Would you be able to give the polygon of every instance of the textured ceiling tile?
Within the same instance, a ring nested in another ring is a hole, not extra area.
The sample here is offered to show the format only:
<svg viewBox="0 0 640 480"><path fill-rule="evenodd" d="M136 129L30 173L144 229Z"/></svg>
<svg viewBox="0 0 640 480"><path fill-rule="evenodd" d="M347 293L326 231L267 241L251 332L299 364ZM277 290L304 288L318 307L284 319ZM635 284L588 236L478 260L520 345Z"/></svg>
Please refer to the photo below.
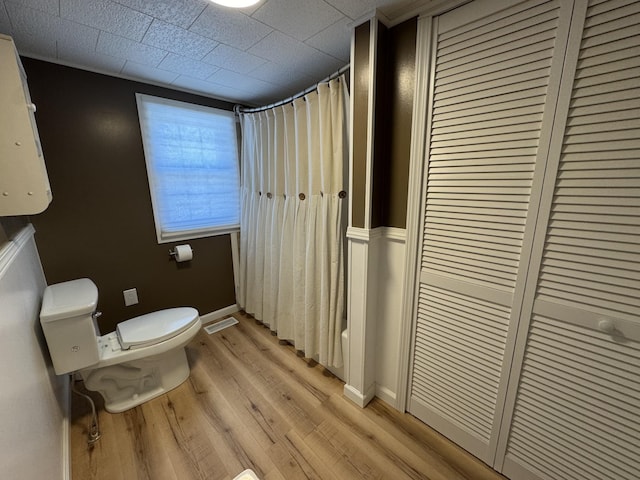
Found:
<svg viewBox="0 0 640 480"><path fill-rule="evenodd" d="M58 42L58 52L68 46L73 47L94 49L96 45L99 31L97 29L66 20L41 11L23 7L14 3L8 2L7 7L11 21L14 27L14 32L40 37L44 40L49 41Z"/></svg>
<svg viewBox="0 0 640 480"><path fill-rule="evenodd" d="M333 6L342 13L354 20L373 14L377 7L384 14L390 18L394 18L395 14L412 5L420 3L424 4L428 2L424 0L419 1L413 0L324 0Z"/></svg>
<svg viewBox="0 0 640 480"><path fill-rule="evenodd" d="M168 71L128 61L127 61L122 70L121 73L128 76L139 79L142 81L149 80L166 84L173 82L179 75L178 73Z"/></svg>
<svg viewBox="0 0 640 480"><path fill-rule="evenodd" d="M207 79L207 81L218 84L238 89L239 90L248 90L255 89L263 91L273 89L274 85L264 81L249 77L246 75L223 69L220 69Z"/></svg>
<svg viewBox="0 0 640 480"><path fill-rule="evenodd" d="M333 6L342 13L354 20L374 11L377 6L376 3L385 3L383 2L376 2L376 0L324 0ZM386 1L389 3L389 0Z"/></svg>
<svg viewBox="0 0 640 480"><path fill-rule="evenodd" d="M216 47L218 43L210 39L176 26L158 20L154 20L142 41L145 44L183 55L193 59L200 60Z"/></svg>
<svg viewBox="0 0 640 480"><path fill-rule="evenodd" d="M275 63L282 65L287 65L294 64L298 70L306 75L319 80L337 70L341 67L343 62L335 58L325 54L305 44L278 32L273 32L249 50L249 52L267 59Z"/></svg>
<svg viewBox="0 0 640 480"><path fill-rule="evenodd" d="M42 36L37 36L19 32L13 32L13 38L17 49L21 55L32 56L43 58L56 58L56 44L55 40Z"/></svg>
<svg viewBox="0 0 640 480"><path fill-rule="evenodd" d="M156 18L184 28L188 28L202 12L209 3L207 0L117 0L117 2L128 7Z"/></svg>
<svg viewBox="0 0 640 480"><path fill-rule="evenodd" d="M59 15L59 0L13 0L11 1L19 2L22 7L28 7L46 12L56 16ZM6 3L10 3L8 0Z"/></svg>
<svg viewBox="0 0 640 480"><path fill-rule="evenodd" d="M238 90L228 87L221 88L209 82L182 75L181 75L171 83L172 85L208 95L211 96L216 96L220 98L236 101L242 98L242 92ZM221 94L219 93L224 90L226 94Z"/></svg>
<svg viewBox="0 0 640 480"><path fill-rule="evenodd" d="M335 23L304 42L319 50L343 61L348 64L350 57L351 29L351 20L347 18L343 19Z"/></svg>
<svg viewBox="0 0 640 480"><path fill-rule="evenodd" d="M66 48L76 48L95 50L97 43L99 34L99 30L72 22L61 19L59 25L59 29L56 36L58 43L58 53L59 53Z"/></svg>
<svg viewBox="0 0 640 480"><path fill-rule="evenodd" d="M82 48L66 48L58 54L59 59L66 62L79 67L84 68L89 70L115 74L119 73L125 63L124 59L102 54Z"/></svg>
<svg viewBox="0 0 640 480"><path fill-rule="evenodd" d="M252 17L284 33L300 40L305 40L342 18L342 14L334 8L323 1L311 0L297 0L293 2L286 0L269 0L251 16Z"/></svg>
<svg viewBox="0 0 640 480"><path fill-rule="evenodd" d="M9 35L11 32L11 26L8 15L6 11L5 7L0 1L0 33L3 33Z"/></svg>
<svg viewBox="0 0 640 480"><path fill-rule="evenodd" d="M58 28L59 17L50 14L43 11L25 7L20 4L12 2L6 2L6 7L14 32L28 35L41 36L46 38L55 40L55 36L57 32Z"/></svg>
<svg viewBox="0 0 640 480"><path fill-rule="evenodd" d="M219 69L217 67L201 61L191 59L170 53L165 58L159 65L158 68L185 75L203 80L206 79Z"/></svg>
<svg viewBox="0 0 640 480"><path fill-rule="evenodd" d="M98 52L155 67L163 60L167 53L166 51L150 46L138 43L128 39L107 33L101 31L96 48Z"/></svg>
<svg viewBox="0 0 640 480"><path fill-rule="evenodd" d="M304 73L294 69L294 68L281 65L271 62L267 62L249 73L250 76L282 86L292 86L294 89L302 84L302 89L313 84L315 80L313 77L305 75ZM297 85L291 85L295 83Z"/></svg>
<svg viewBox="0 0 640 480"><path fill-rule="evenodd" d="M90 26L137 41L141 40L152 21L151 17L109 0L60 0L61 16L79 23Z"/></svg>
<svg viewBox="0 0 640 480"><path fill-rule="evenodd" d="M223 44L220 44L209 54L202 61L239 73L246 73L265 63L264 59L248 53Z"/></svg>
<svg viewBox="0 0 640 480"><path fill-rule="evenodd" d="M249 49L248 52L276 63L286 65L288 60L293 63L304 57L304 52L299 51L304 44L303 43L281 33L274 31ZM311 51L313 47L306 47Z"/></svg>
<svg viewBox="0 0 640 480"><path fill-rule="evenodd" d="M242 50L246 50L271 32L271 28L239 11L232 10L214 5L210 4L188 30Z"/></svg>

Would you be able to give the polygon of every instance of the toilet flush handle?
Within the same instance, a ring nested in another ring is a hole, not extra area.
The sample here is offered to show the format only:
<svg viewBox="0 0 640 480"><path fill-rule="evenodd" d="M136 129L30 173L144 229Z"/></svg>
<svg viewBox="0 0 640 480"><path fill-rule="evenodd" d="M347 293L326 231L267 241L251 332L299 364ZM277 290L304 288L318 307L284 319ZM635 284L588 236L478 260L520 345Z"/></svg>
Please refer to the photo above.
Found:
<svg viewBox="0 0 640 480"><path fill-rule="evenodd" d="M92 318L95 320L97 320L102 314L103 313L99 311L95 311L92 315Z"/></svg>

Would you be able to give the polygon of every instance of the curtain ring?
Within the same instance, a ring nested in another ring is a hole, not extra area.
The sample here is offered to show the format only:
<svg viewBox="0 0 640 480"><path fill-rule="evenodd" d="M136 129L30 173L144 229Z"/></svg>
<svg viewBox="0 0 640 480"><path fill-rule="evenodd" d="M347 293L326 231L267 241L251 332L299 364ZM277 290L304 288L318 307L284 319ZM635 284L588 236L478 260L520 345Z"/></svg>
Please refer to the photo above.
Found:
<svg viewBox="0 0 640 480"><path fill-rule="evenodd" d="M261 191L258 192L259 194L260 197L262 194L262 192Z"/></svg>
<svg viewBox="0 0 640 480"><path fill-rule="evenodd" d="M343 199L345 198L347 194L346 191L342 190L344 191L340 191L338 195L339 197L339 198Z"/></svg>
<svg viewBox="0 0 640 480"><path fill-rule="evenodd" d="M267 198L270 199L273 197L272 193L268 192L270 193L267 193Z"/></svg>
<svg viewBox="0 0 640 480"><path fill-rule="evenodd" d="M300 193L299 195L299 199L303 201L304 201L306 197L304 193Z"/></svg>

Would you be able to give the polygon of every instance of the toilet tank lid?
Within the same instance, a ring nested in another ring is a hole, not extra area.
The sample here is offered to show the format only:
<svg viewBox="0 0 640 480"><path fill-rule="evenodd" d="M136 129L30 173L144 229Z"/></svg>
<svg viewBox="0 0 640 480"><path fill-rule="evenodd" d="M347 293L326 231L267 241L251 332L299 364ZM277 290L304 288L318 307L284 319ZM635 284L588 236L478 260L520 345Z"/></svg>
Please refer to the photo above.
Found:
<svg viewBox="0 0 640 480"><path fill-rule="evenodd" d="M96 285L88 278L74 280L51 285L45 288L40 315L40 319L42 323L50 322L85 314L92 312L96 309L98 297L98 291Z"/></svg>
<svg viewBox="0 0 640 480"><path fill-rule="evenodd" d="M118 338L121 346L124 349L146 346L159 343L183 332L195 323L199 318L199 314L197 310L191 307L178 307L157 311L127 320L118 324L116 329Z"/></svg>

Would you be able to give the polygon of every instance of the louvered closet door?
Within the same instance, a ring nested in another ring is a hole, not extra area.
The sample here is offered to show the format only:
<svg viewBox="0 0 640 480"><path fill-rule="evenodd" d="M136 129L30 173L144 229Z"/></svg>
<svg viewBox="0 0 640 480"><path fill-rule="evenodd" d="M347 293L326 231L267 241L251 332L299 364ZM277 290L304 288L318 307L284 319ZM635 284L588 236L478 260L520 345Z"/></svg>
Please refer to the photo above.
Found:
<svg viewBox="0 0 640 480"><path fill-rule="evenodd" d="M537 285L534 276L535 295L529 328L525 331L526 347L517 386L514 411L509 412L512 427L507 444L504 473L514 479L611 480L637 480L640 476L640 2L625 0L589 1L564 134L559 136L562 146L549 195L553 195L548 222L539 241L543 247Z"/></svg>
<svg viewBox="0 0 640 480"><path fill-rule="evenodd" d="M518 315L522 287L519 279L527 264L531 219L527 220L534 177L542 176L545 154L543 122L552 115L555 99L549 97L551 79L559 78L571 9L570 2L546 1L509 2L479 0L436 18L429 118L422 250L409 401L409 411L487 463L493 464L506 380L503 373L511 358L504 358L510 329Z"/></svg>

